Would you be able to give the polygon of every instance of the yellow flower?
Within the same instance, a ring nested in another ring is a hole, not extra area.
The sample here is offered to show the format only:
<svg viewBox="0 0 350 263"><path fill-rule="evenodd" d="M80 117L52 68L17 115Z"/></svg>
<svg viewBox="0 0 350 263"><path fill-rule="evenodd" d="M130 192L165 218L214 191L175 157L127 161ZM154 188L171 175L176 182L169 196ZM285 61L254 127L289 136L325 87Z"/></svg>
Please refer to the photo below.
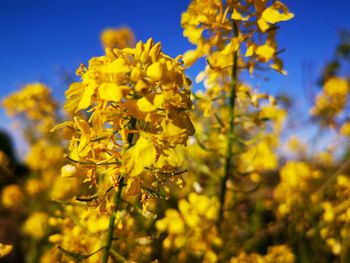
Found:
<svg viewBox="0 0 350 263"><path fill-rule="evenodd" d="M349 91L349 87L348 83L346 79L337 77L333 77L328 80L327 81L324 86L323 91L324 89L325 93L331 96L339 96L339 97L347 95L348 91Z"/></svg>
<svg viewBox="0 0 350 263"><path fill-rule="evenodd" d="M29 120L36 122L36 129L41 131L45 133L48 133L55 123L57 106L51 95L50 89L45 85L41 83L34 83L26 85L19 91L10 95L3 100L2 104L6 111L9 116L13 117L13 116L22 114L26 116Z"/></svg>
<svg viewBox="0 0 350 263"><path fill-rule="evenodd" d="M268 248L268 251L266 255L261 255L257 253L254 253L248 254L244 252L241 252L237 257L231 258L230 262L233 263L246 263L244 262L251 263L274 263L278 262L289 263L294 263L295 261L295 256L291 250L287 245L275 245L277 246L272 246Z"/></svg>
<svg viewBox="0 0 350 263"><path fill-rule="evenodd" d="M266 256L264 256L264 261L267 263L283 262L286 263L294 263L296 260L295 256L290 248L286 245L277 245L268 248L268 252Z"/></svg>
<svg viewBox="0 0 350 263"><path fill-rule="evenodd" d="M44 184L39 178L30 178L32 179L28 179L25 184L25 189L26 193L27 193L31 196L35 196L40 193L40 192L44 190L45 186L45 182Z"/></svg>
<svg viewBox="0 0 350 263"><path fill-rule="evenodd" d="M273 58L276 51L275 48L268 43L263 44L265 45L258 46L255 52L259 57L260 58L264 61L268 61L272 59Z"/></svg>
<svg viewBox="0 0 350 263"><path fill-rule="evenodd" d="M135 42L135 38L133 33L129 28L123 27L121 28L109 28L104 30L101 34L101 41L104 47L107 48L120 48L120 49L133 46Z"/></svg>
<svg viewBox="0 0 350 263"><path fill-rule="evenodd" d="M348 137L350 137L350 122L348 122L344 123L341 127L340 132L341 135Z"/></svg>
<svg viewBox="0 0 350 263"><path fill-rule="evenodd" d="M39 170L44 170L61 164L63 158L64 150L61 145L54 144L45 140L41 140L36 143L32 145L29 152L26 157L26 161L29 167L34 170L38 171Z"/></svg>
<svg viewBox="0 0 350 263"><path fill-rule="evenodd" d="M278 1L267 7L267 1L244 1L244 3L231 1L221 1L207 0L205 1L193 0L186 11L182 15L181 20L181 24L184 29L183 35L193 44L196 45L196 49L188 51L184 55L184 62L186 67L190 66L201 57L205 56L209 58L216 53L217 59L216 65L209 64L213 67L220 65L222 69L229 66L232 61L233 52L239 50L244 44L248 46L245 57L240 57L240 63L246 63L252 73L256 64L262 62L267 62L273 59L274 63L270 67L280 72L284 73L282 60L276 60L276 51L277 47L275 39L275 34L269 34L268 30L271 26L280 22L290 20L294 16L282 2ZM268 42L262 43L257 39L264 39L266 37ZM219 54L228 56L220 58ZM254 8L257 12L251 12ZM232 23L232 19L236 22ZM227 57L231 54L231 58Z"/></svg>
<svg viewBox="0 0 350 263"><path fill-rule="evenodd" d="M251 147L245 152L240 155L239 160L239 170L243 173L258 171L263 171L275 169L277 166L277 157L268 141L263 141L258 144Z"/></svg>
<svg viewBox="0 0 350 263"><path fill-rule="evenodd" d="M280 182L277 186L274 191L274 197L279 203L279 211L282 215L286 215L292 212L292 208L298 209L307 203L308 198L316 198L310 196L310 191L315 187L316 183L319 179L321 174L319 170L313 170L308 163L302 162L292 161L288 161L280 170Z"/></svg>
<svg viewBox="0 0 350 263"><path fill-rule="evenodd" d="M165 232L169 235L167 237L163 242L163 247L168 250L173 248L177 249L190 250L195 255L202 254L206 254L206 259L216 259L216 254L211 249L212 246L220 246L222 242L216 231L216 223L218 212L218 200L214 197L209 197L205 195L200 195L195 193L191 193L188 198L179 200L178 205L178 210L174 209L167 209L165 213L165 217L156 222L156 227L159 232ZM186 233L191 233L191 235L186 235Z"/></svg>
<svg viewBox="0 0 350 263"><path fill-rule="evenodd" d="M30 236L35 239L40 239L44 237L46 233L48 221L48 215L44 212L35 212L30 215L30 217L24 222L23 229L24 233Z"/></svg>
<svg viewBox="0 0 350 263"><path fill-rule="evenodd" d="M152 142L147 138L141 135L136 144L131 149L127 151L125 156L126 164L125 166L127 174L131 176L138 176L143 172L145 168L149 167L156 162L156 153L157 155L156 149Z"/></svg>
<svg viewBox="0 0 350 263"><path fill-rule="evenodd" d="M316 99L315 104L311 110L311 114L315 116L322 117L326 123L334 123L336 117L343 111L345 106L347 102L347 96L349 91L349 87L348 82L345 78L336 77L332 77L325 82L322 92L317 95ZM341 132L346 133L346 125Z"/></svg>
<svg viewBox="0 0 350 263"><path fill-rule="evenodd" d="M13 245L6 244L0 243L0 258L5 256L11 253L13 249Z"/></svg>
<svg viewBox="0 0 350 263"><path fill-rule="evenodd" d="M275 24L281 21L287 21L293 18L294 14L289 12L288 8L279 1L277 2L276 2L271 6L265 9L262 13L261 19L264 21L263 23L261 20L259 24L260 25L260 29L264 32L270 27L264 23L265 22L269 23L270 24Z"/></svg>
<svg viewBox="0 0 350 263"><path fill-rule="evenodd" d="M160 43L155 43L150 38L146 43L138 42L135 48L113 49L106 50L105 56L91 58L88 67L81 66L77 72L81 77L81 82L72 84L66 93L66 108L73 116L73 120L58 125L54 128L70 128L70 141L68 157L73 163L68 166L64 166L61 171L64 177L69 177L75 174L74 167L82 174L86 175L85 182L90 181L92 185L103 184L111 181L116 188L120 178L124 176L127 187L127 194L139 194L145 209L150 198L157 196L161 186L168 193L169 189L165 182L179 178L175 173L181 164L181 158L175 155L179 147L185 145L189 136L194 134L194 130L188 111L192 105L190 97L190 81L184 74L185 69L181 66L180 56L174 59L162 52Z"/></svg>
<svg viewBox="0 0 350 263"><path fill-rule="evenodd" d="M24 200L24 195L22 190L20 186L16 184L12 184L3 188L1 195L1 202L4 207L9 208L13 208L13 209L21 207Z"/></svg>
<svg viewBox="0 0 350 263"><path fill-rule="evenodd" d="M329 202L324 202L322 205L322 206L324 210L324 216L323 214L324 219L326 222L330 222L334 220L335 219L335 215L333 207L331 203Z"/></svg>

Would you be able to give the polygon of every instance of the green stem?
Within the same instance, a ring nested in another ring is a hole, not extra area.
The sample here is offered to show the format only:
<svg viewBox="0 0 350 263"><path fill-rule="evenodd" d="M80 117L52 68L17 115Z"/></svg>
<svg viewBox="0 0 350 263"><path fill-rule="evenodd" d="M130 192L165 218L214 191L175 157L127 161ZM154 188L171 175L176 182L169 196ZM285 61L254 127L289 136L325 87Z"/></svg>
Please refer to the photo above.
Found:
<svg viewBox="0 0 350 263"><path fill-rule="evenodd" d="M220 200L220 204L218 222L218 228L220 228L223 219L224 213L224 208L226 192L226 187L227 181L233 168L234 168L234 164L232 156L232 152L234 137L234 124L235 112L234 112L236 97L237 78L238 66L237 64L238 60L238 50L235 50L233 57L233 63L232 67L230 88L229 105L229 128L226 134L227 146L226 150L225 159L224 175L221 182ZM238 37L238 28L236 24L237 23L233 23L234 37Z"/></svg>
<svg viewBox="0 0 350 263"><path fill-rule="evenodd" d="M109 254L112 252L111 247L113 239L114 226L115 222L116 214L119 209L121 201L121 196L122 190L124 186L124 177L122 174L118 187L118 191L115 193L114 198L114 203L115 205L112 213L110 217L108 229L107 231L106 244L103 256L102 263L106 263L108 262ZM129 129L131 130L135 129L136 125L136 119L132 118L129 124ZM127 138L129 146L128 145L129 149L132 145L134 134L130 133Z"/></svg>
<svg viewBox="0 0 350 263"><path fill-rule="evenodd" d="M121 195L122 189L124 185L124 177L122 177L120 181L118 186L118 190L115 194L114 197L114 201L115 205L112 213L110 217L109 224L108 228L107 233L106 243L102 261L103 263L107 263L113 239L113 234L115 221L117 210L118 212L121 201Z"/></svg>

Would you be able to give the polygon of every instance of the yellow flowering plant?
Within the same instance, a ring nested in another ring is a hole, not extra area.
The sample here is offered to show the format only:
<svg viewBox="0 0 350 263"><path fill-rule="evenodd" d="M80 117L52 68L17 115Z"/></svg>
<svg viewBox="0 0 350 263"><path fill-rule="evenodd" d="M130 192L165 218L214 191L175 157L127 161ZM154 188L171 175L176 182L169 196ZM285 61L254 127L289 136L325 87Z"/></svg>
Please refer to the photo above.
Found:
<svg viewBox="0 0 350 263"><path fill-rule="evenodd" d="M26 238L23 243L27 248L26 261L38 261L42 248L37 245L40 244L50 245L46 240L52 230L47 221L50 215L56 210L60 208L57 204L52 204L52 200L62 200L75 196L77 191L84 192L79 181L74 178L68 180L60 177L60 168L66 161L63 155L66 146L58 134L53 134L50 131L60 119L58 112L58 104L52 96L50 88L46 85L42 83L35 83L25 85L18 91L10 95L3 100L2 104L9 116L16 117L18 121L23 129L23 135L28 146L28 150L24 160L26 166L29 171L22 180L17 180L15 184L8 185L3 188L1 194L1 203L3 207L11 209L13 214L17 214L16 219L23 225L20 231ZM16 172L11 169L11 173Z"/></svg>
<svg viewBox="0 0 350 263"><path fill-rule="evenodd" d="M348 57L348 42L341 43L337 50L337 58L325 67L320 80L321 88L310 111L310 117L321 133L331 128L335 139L322 148L322 137L314 137L313 141L298 137L291 128L294 121L284 97L261 92L244 78L249 75L257 77L268 68L286 75L280 54L285 51L276 41L282 23L295 17L284 3L273 0L192 0L180 18L183 34L195 47L174 58L164 53L161 44L150 39L136 43L134 33L126 27L108 28L101 33L100 38L104 51L103 55L90 58L87 65L81 64L76 71L79 80L71 83L65 93L66 100L62 106L54 99L48 86L42 83L29 83L3 100L2 105L10 116L18 119L29 148L24 160L29 172L24 179L10 181L14 172L11 156L0 150L0 222L12 220L22 236L20 241L2 238L0 229L0 258L9 259L23 248L26 262L230 262L234 263L313 262L346 262L350 254L350 188L348 150L350 123L347 119L349 80L340 69ZM206 63L192 83L186 74L199 60Z"/></svg>
<svg viewBox="0 0 350 263"><path fill-rule="evenodd" d="M162 242L162 245L165 251L163 257L167 258L170 260L185 262L195 258L200 258L205 262L212 262L217 261L217 257L215 253L215 249L222 246L222 241L217 235L216 223L219 205L216 197L209 198L208 196L191 193L188 198L188 200L184 199L179 200L178 205L178 211L174 209L167 209L165 213L165 217L156 222L156 228L160 233L167 232L168 234ZM168 253L172 250L179 252L177 253Z"/></svg>
<svg viewBox="0 0 350 263"><path fill-rule="evenodd" d="M258 131L264 127L263 120L275 120L274 135L279 132L285 113L276 106L276 100L272 97L265 94L254 94L251 88L240 81L240 72L247 69L252 74L254 69L259 69L265 65L269 65L273 68L283 73L282 61L276 57L279 53L275 39L277 23L291 19L293 15L281 2L255 1L203 1L192 1L187 11L182 14L182 25L184 29L184 34L198 49L185 52L184 59L185 65L189 65L199 58L204 56L208 64L203 72L199 73L196 80L198 82L204 81L205 94L197 93L198 108L204 112L204 116L211 118L211 132L221 134L222 144L219 151L223 159L222 165L224 169L221 180L219 221L222 221L227 184L229 177L236 177L232 171L236 168L235 162L239 163L238 171L244 174L277 168L277 161L271 148L275 143L271 143L272 135L259 135ZM269 103L261 107L261 100ZM254 136L262 137L255 141ZM262 158L260 162L255 156ZM253 165L253 158L257 165ZM237 158L232 156L242 155Z"/></svg>
<svg viewBox="0 0 350 263"><path fill-rule="evenodd" d="M89 182L96 192L108 192L114 189L115 193L114 208L106 213L112 213L104 262L106 262L111 241L115 214L119 209L120 203L124 195L131 196L138 195L146 213L149 198L161 196L168 196L170 183L181 185L182 181L180 168L181 160L176 153L180 147L186 145L188 136L193 135L194 131L188 111L191 107L190 92L190 81L185 75L178 58L174 59L161 52L161 45L150 39L146 43L138 42L135 48L113 49L106 49L106 55L101 57L95 57L90 60L88 68L82 65L77 72L81 77L82 82L72 83L66 93L67 100L64 108L74 116L73 120L64 122L55 127L68 130L70 142L67 158L71 161L74 167L70 165L62 168L63 176L70 170L84 172L85 176L84 182ZM96 202L100 207L105 205ZM106 198L99 201L105 202ZM75 172L70 173L74 176Z"/></svg>
<svg viewBox="0 0 350 263"><path fill-rule="evenodd" d="M179 213L169 208L165 213L165 217L155 224L162 232L168 232L163 244L171 255L176 253L179 244L185 244L178 256L182 255L180 261L186 261L186 257L207 262L223 262L228 260L239 250L249 245L250 236L255 234L251 226L244 223L246 213L236 211L238 204L255 202L261 193L251 194L263 184L265 174L272 171L278 167L278 158L275 151L278 146L278 140L286 114L285 110L281 108L275 98L266 94L258 93L241 81L240 73L246 70L251 73L268 66L284 74L283 63L278 57L279 52L275 38L278 22L289 20L294 16L281 2L255 1L192 1L182 16L181 22L184 29L184 35L196 48L185 53L183 57L184 64L187 68L204 56L207 63L205 70L199 73L196 79L197 84L203 82L204 88L194 94L194 122L197 132L194 140L184 152L189 168L187 177L196 191L218 196L218 203L215 220L206 226L211 225L215 239L220 240L224 247L218 245L213 249L204 249L208 254L201 253L195 254L195 244L199 243L181 235L175 238L172 230L163 226L167 217L171 217L173 222L189 216L179 206ZM232 235L245 235L248 242L232 238ZM207 234L207 228L203 226L196 230L202 235ZM183 214L180 218L177 213ZM291 256L291 262L295 260Z"/></svg>

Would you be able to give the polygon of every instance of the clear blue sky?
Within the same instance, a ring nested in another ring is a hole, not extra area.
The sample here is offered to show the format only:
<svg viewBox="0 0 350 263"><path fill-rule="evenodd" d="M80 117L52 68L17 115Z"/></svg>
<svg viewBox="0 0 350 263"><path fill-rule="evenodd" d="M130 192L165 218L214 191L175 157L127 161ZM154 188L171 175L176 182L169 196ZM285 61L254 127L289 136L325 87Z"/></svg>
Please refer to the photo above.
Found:
<svg viewBox="0 0 350 263"><path fill-rule="evenodd" d="M57 99L63 100L64 87L61 79L56 72L59 67L73 73L80 63L86 63L90 57L103 54L99 39L100 32L107 27L129 26L135 33L137 39L145 40L152 36L156 41L161 41L164 51L173 56L180 54L192 47L183 36L180 21L181 13L186 9L190 1L186 0L126 0L122 1L112 0L0 0L0 99L19 88L26 83L42 81L51 86ZM278 38L279 45L287 49L283 56L289 75L285 77L277 74L269 74L270 81L260 83L263 90L273 93L281 91L294 95L302 106L306 103L303 93L303 75L302 64L310 64L314 70L310 78L316 78L323 65L332 57L337 41L337 29L350 29L350 0L324 1L308 1L284 0L284 2L296 16L293 20L282 24ZM8 122L4 115L4 111L0 108L0 128L9 129ZM190 77L194 77L196 72L190 71Z"/></svg>

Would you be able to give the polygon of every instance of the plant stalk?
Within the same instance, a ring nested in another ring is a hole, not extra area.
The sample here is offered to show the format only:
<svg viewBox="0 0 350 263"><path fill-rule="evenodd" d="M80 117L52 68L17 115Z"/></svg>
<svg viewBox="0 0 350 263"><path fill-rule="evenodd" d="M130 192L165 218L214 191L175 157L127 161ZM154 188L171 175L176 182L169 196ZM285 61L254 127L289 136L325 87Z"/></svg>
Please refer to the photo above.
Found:
<svg viewBox="0 0 350 263"><path fill-rule="evenodd" d="M118 187L118 191L114 194L114 201L115 205L112 213L109 220L109 226L108 226L106 242L105 248L102 261L103 263L107 263L110 252L111 247L113 239L114 223L115 225L116 214L119 209L121 201L121 194L124 183L124 178L123 176L120 180Z"/></svg>
<svg viewBox="0 0 350 263"><path fill-rule="evenodd" d="M113 234L116 215L116 214L119 209L121 201L121 196L122 190L124 186L124 176L122 175L120 180L119 183L117 192L114 195L114 203L115 205L112 213L110 217L109 224L107 232L106 243L102 261L102 263L107 263L108 261L109 255L111 251L111 247L113 239ZM128 147L129 149L132 145L133 139L134 139L134 135L133 133L129 133L127 138L128 142ZM135 129L137 120L134 118L130 119L129 128L131 130Z"/></svg>
<svg viewBox="0 0 350 263"><path fill-rule="evenodd" d="M238 79L237 80L238 66L237 64L238 60L238 50L236 50L233 55L233 62L232 67L230 88L229 103L228 108L229 106L229 128L226 134L226 138L227 142L226 143L227 147L226 149L225 160L224 175L221 182L220 200L220 204L218 222L218 226L219 230L223 219L224 213L225 198L227 189L226 185L232 171L234 167L234 162L232 157L233 151L232 151L234 139L234 131L235 125L234 127L235 111L234 113L236 98L236 91ZM233 24L234 37L238 37L238 27L234 21Z"/></svg>

